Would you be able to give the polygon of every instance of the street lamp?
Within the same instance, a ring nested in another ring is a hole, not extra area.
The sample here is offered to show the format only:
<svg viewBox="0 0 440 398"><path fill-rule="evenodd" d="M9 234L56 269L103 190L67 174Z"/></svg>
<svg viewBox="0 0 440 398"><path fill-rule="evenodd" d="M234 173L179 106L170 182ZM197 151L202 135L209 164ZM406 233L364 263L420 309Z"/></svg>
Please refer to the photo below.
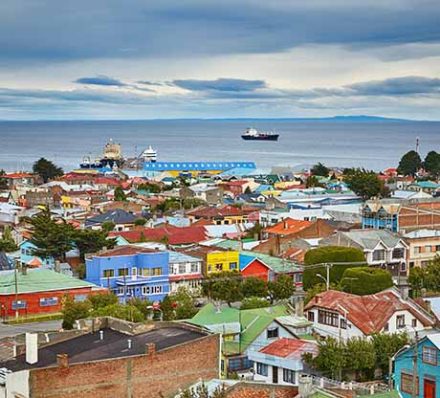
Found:
<svg viewBox="0 0 440 398"><path fill-rule="evenodd" d="M329 280L320 274L318 273L317 272L316 276L324 281L326 285L326 289L328 292L329 288Z"/></svg>

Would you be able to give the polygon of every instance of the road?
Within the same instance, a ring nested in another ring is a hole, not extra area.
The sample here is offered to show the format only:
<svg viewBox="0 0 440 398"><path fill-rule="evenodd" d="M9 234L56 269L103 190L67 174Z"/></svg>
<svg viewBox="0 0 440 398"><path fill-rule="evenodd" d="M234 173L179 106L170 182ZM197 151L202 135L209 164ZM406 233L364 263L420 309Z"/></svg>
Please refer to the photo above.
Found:
<svg viewBox="0 0 440 398"><path fill-rule="evenodd" d="M53 321L37 322L28 323L13 325L11 325L0 323L0 339L7 337L12 337L26 332L30 332L53 331L61 329L61 320L51 320Z"/></svg>

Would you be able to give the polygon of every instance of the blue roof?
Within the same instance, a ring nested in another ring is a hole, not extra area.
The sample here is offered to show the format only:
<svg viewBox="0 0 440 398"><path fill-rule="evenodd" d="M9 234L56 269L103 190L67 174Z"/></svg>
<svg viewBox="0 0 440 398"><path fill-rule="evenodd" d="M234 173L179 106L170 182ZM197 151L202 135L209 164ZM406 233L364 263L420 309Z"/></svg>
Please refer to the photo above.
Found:
<svg viewBox="0 0 440 398"><path fill-rule="evenodd" d="M182 171L188 170L189 171L196 171L219 170L228 170L236 168L243 168L248 170L257 168L254 162L244 162L240 161L236 162L235 161L225 162L210 161L206 162L203 161L199 162L188 162L184 161L182 162L179 161L175 162L144 162L144 171L174 171L172 170Z"/></svg>

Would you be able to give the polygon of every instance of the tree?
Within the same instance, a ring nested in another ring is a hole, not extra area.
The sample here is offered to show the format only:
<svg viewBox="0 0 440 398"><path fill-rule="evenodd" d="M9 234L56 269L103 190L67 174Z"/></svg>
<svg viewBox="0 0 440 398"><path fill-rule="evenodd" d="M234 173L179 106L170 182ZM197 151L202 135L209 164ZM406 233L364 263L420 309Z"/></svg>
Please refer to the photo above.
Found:
<svg viewBox="0 0 440 398"><path fill-rule="evenodd" d="M68 330L72 329L74 325L76 320L87 318L90 314L91 309L91 305L88 300L81 302L75 302L71 296L67 295L63 299L63 304L62 313L63 317L62 328Z"/></svg>
<svg viewBox="0 0 440 398"><path fill-rule="evenodd" d="M43 181L45 183L51 180L64 174L62 168L58 167L52 162L44 158L41 158L33 164L33 172L39 175Z"/></svg>
<svg viewBox="0 0 440 398"><path fill-rule="evenodd" d="M361 267L354 268L349 268L344 271L340 284L343 291L359 295L365 295L377 293L393 286L393 283L391 275L388 271L379 268Z"/></svg>
<svg viewBox="0 0 440 398"><path fill-rule="evenodd" d="M306 180L306 188L308 188L321 187L322 185L319 181L317 177L314 175L310 175L312 176L308 176Z"/></svg>
<svg viewBox="0 0 440 398"><path fill-rule="evenodd" d="M111 249L116 245L116 238L108 238L108 233L106 229L100 230L81 229L77 230L73 233L73 241L76 247L79 251L81 260L84 261L85 259L85 254L90 253L95 253L101 250L105 247Z"/></svg>
<svg viewBox="0 0 440 398"><path fill-rule="evenodd" d="M118 186L118 187L115 188L114 193L114 201L126 201L127 199L127 198L122 188Z"/></svg>
<svg viewBox="0 0 440 398"><path fill-rule="evenodd" d="M9 252L13 252L18 250L18 247L13 239L11 232L11 230L7 225L4 229L3 235L1 239L0 240L0 252L4 252L8 253Z"/></svg>
<svg viewBox="0 0 440 398"><path fill-rule="evenodd" d="M440 257L438 254L434 259L429 262L425 267L419 268L412 268L410 271L409 282L413 290L413 293L415 296L420 295L422 288L432 292L440 292Z"/></svg>
<svg viewBox="0 0 440 398"><path fill-rule="evenodd" d="M409 338L408 334L404 333L400 333L390 334L381 333L379 334L374 334L372 337L372 342L374 346L376 355L376 361L375 368L380 369L383 375L387 375L389 371L389 359L395 354L402 348L409 343Z"/></svg>
<svg viewBox="0 0 440 398"><path fill-rule="evenodd" d="M426 156L424 162L424 167L425 171L429 172L432 176L438 178L440 175L440 154L435 151L430 151Z"/></svg>
<svg viewBox="0 0 440 398"><path fill-rule="evenodd" d="M268 294L267 285L265 281L259 278L253 277L244 278L241 287L242 296L246 298L247 297L267 297Z"/></svg>
<svg viewBox="0 0 440 398"><path fill-rule="evenodd" d="M242 302L240 308L240 310L252 309L269 307L270 306L270 302L265 298L259 297L247 297L242 300Z"/></svg>
<svg viewBox="0 0 440 398"><path fill-rule="evenodd" d="M113 231L116 225L113 221L107 220L102 223L101 228L102 230L108 233L109 232Z"/></svg>
<svg viewBox="0 0 440 398"><path fill-rule="evenodd" d="M372 197L377 196L380 194L386 195L388 193L385 188L384 184L378 177L374 171L368 171L362 168L355 168L351 169L344 169L344 180L348 186L355 194L359 196L364 200L370 199Z"/></svg>
<svg viewBox="0 0 440 398"><path fill-rule="evenodd" d="M54 221L51 217L50 211L46 209L39 213L33 217L26 217L22 219L29 224L32 232L32 237L29 241L37 248L33 250L33 254L39 257L46 259L51 257L57 260L65 261L66 253L74 248L73 239L75 232L74 228L63 220Z"/></svg>
<svg viewBox="0 0 440 398"><path fill-rule="evenodd" d="M311 172L314 176L319 176L328 177L329 173L330 173L330 169L325 166L320 162L319 162L312 167Z"/></svg>
<svg viewBox="0 0 440 398"><path fill-rule="evenodd" d="M346 361L345 359L346 368L355 371L355 380L369 380L374 379L374 372L376 365L376 354L374 344L369 340L362 338L355 338L348 339L345 345L346 353Z"/></svg>
<svg viewBox="0 0 440 398"><path fill-rule="evenodd" d="M241 289L241 276L239 272L222 271L224 272L217 273L205 279L202 285L203 290L205 295L215 300L225 301L230 305L233 301L238 301L242 298Z"/></svg>
<svg viewBox="0 0 440 398"><path fill-rule="evenodd" d="M144 226L146 224L147 220L144 218L139 218L135 220L134 223L135 226Z"/></svg>
<svg viewBox="0 0 440 398"><path fill-rule="evenodd" d="M402 156L397 169L399 174L407 176L414 176L422 166L422 162L419 155L416 151L412 150Z"/></svg>
<svg viewBox="0 0 440 398"><path fill-rule="evenodd" d="M142 314L144 318L144 319L148 319L152 312L151 305L153 304L149 300L145 300L141 298L137 297L132 297L134 298L129 299L127 303L128 305L136 307Z"/></svg>
<svg viewBox="0 0 440 398"><path fill-rule="evenodd" d="M6 172L2 169L0 169L0 190L4 190L8 189L8 183L6 179L1 177L6 176Z"/></svg>
<svg viewBox="0 0 440 398"><path fill-rule="evenodd" d="M125 320L132 322L141 322L144 320L144 316L140 310L136 306L128 304L127 305L116 303L118 304L112 304L93 310L92 315L95 316L107 316Z"/></svg>
<svg viewBox="0 0 440 398"><path fill-rule="evenodd" d="M98 294L90 295L88 299L91 305L94 310L118 303L118 299L116 295L112 293L102 293Z"/></svg>
<svg viewBox="0 0 440 398"><path fill-rule="evenodd" d="M274 300L282 300L289 299L293 294L295 290L295 286L293 282L292 277L288 275L281 275L274 281L268 283L268 287L269 293L273 301Z"/></svg>
<svg viewBox="0 0 440 398"><path fill-rule="evenodd" d="M412 294L413 298L419 297L421 294L422 290L424 286L425 276L426 273L424 268L418 267L412 267L414 268L410 268L410 273L408 279L408 281L411 286Z"/></svg>

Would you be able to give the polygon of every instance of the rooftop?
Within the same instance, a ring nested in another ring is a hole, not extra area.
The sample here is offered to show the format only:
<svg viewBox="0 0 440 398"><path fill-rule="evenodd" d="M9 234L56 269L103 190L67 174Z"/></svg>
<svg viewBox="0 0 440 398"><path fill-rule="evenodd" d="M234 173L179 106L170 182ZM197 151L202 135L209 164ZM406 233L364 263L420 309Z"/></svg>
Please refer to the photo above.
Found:
<svg viewBox="0 0 440 398"><path fill-rule="evenodd" d="M318 350L318 347L316 343L314 343L302 340L287 338L280 338L263 348L258 351L265 354L279 357L284 358L301 357L304 352L309 352L317 354Z"/></svg>
<svg viewBox="0 0 440 398"><path fill-rule="evenodd" d="M68 354L68 360L70 364L109 359L127 357L146 354L146 344L154 343L156 351L158 351L177 345L204 337L206 333L175 326L156 329L140 334L131 336L109 328L103 329L103 339L100 340L100 332L90 333L66 341L40 348L38 352L38 362L33 365L26 363L25 359L25 355L18 356L17 358L1 363L1 367L5 367L13 371L17 371L25 369L47 367L56 365L57 361L57 354ZM128 340L131 340L131 349L128 349Z"/></svg>

